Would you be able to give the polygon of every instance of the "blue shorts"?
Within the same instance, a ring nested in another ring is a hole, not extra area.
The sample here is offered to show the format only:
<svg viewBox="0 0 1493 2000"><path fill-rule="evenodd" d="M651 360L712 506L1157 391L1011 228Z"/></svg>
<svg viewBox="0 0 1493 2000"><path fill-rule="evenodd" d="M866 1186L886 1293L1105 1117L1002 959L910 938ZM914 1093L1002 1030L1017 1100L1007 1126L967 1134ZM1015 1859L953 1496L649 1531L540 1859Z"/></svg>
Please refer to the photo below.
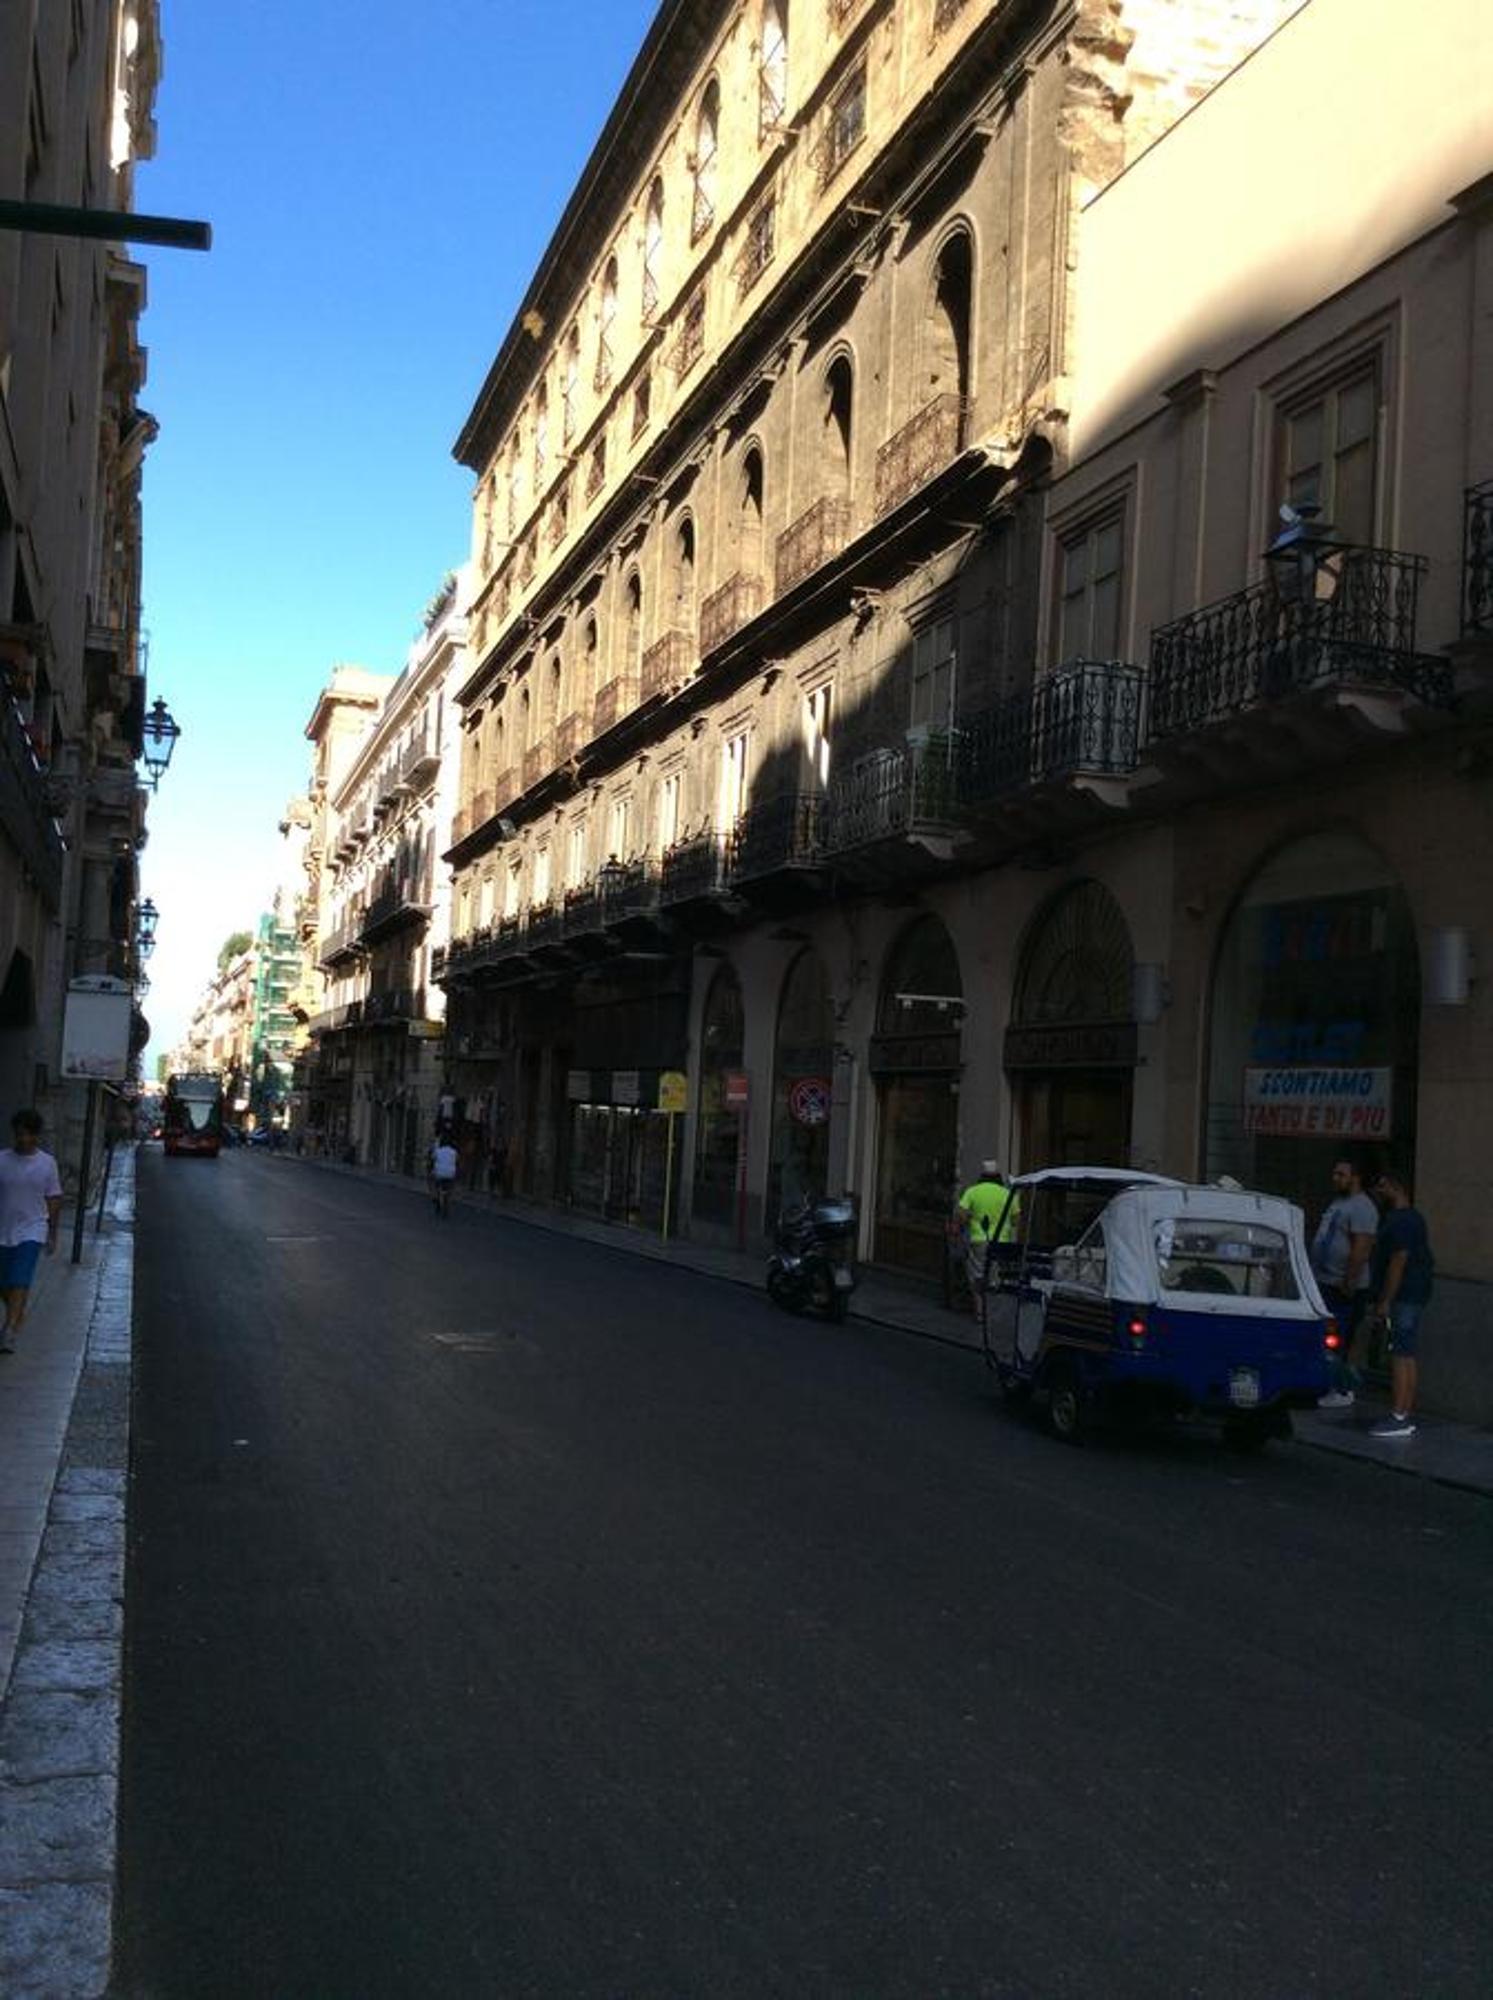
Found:
<svg viewBox="0 0 1493 2000"><path fill-rule="evenodd" d="M1413 1358L1417 1355L1419 1327L1424 1307L1421 1302L1397 1302L1391 1306L1389 1315L1390 1329L1389 1351L1393 1357Z"/></svg>
<svg viewBox="0 0 1493 2000"><path fill-rule="evenodd" d="M0 1290L29 1289L33 1282L42 1249L40 1242L28 1241L0 1249Z"/></svg>

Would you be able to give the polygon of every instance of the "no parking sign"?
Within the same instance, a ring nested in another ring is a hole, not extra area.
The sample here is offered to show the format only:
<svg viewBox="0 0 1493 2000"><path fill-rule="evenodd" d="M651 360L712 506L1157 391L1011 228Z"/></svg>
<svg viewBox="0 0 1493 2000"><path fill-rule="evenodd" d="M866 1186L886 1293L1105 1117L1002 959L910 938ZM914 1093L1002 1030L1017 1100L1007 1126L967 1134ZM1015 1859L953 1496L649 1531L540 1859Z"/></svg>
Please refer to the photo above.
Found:
<svg viewBox="0 0 1493 2000"><path fill-rule="evenodd" d="M804 1126L819 1126L827 1123L830 1115L831 1087L828 1079L821 1077L804 1077L794 1081L788 1092L788 1106L791 1117Z"/></svg>

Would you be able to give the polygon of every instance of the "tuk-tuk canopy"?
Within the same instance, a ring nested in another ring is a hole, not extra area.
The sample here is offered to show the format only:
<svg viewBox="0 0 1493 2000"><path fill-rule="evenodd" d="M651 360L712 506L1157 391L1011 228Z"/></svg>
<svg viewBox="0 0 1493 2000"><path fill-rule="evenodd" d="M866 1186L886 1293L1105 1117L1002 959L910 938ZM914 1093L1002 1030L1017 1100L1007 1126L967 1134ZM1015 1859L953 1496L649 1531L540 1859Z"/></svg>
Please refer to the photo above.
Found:
<svg viewBox="0 0 1493 2000"><path fill-rule="evenodd" d="M1323 1318L1327 1311L1309 1265L1302 1212L1295 1204L1268 1194L1154 1181L1120 1188L1075 1250L1072 1282L1134 1305L1170 1304L1180 1309L1296 1319Z"/></svg>

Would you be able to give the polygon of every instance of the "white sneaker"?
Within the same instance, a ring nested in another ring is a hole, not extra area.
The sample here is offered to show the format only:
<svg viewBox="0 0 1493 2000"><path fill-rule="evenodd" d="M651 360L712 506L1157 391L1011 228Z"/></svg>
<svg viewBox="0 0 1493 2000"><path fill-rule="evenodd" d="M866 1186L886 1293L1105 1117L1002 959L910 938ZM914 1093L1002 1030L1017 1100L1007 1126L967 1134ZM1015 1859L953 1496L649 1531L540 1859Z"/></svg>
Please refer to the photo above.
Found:
<svg viewBox="0 0 1493 2000"><path fill-rule="evenodd" d="M1353 1407L1356 1399L1354 1393L1348 1390L1333 1390L1319 1397L1317 1405L1318 1409L1345 1409Z"/></svg>

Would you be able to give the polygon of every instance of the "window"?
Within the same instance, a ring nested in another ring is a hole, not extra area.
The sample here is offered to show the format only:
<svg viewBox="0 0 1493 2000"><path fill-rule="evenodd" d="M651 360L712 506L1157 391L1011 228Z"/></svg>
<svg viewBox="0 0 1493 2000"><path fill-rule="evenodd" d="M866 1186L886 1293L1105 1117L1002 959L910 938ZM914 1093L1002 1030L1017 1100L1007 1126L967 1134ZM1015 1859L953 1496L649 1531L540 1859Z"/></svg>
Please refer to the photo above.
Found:
<svg viewBox="0 0 1493 2000"><path fill-rule="evenodd" d="M866 121L866 68L863 60L852 71L838 89L828 106L825 131L821 146L821 171L823 180L827 182L856 148L864 137Z"/></svg>
<svg viewBox="0 0 1493 2000"><path fill-rule="evenodd" d="M657 809L657 846L661 854L679 840L682 822L682 773L674 772L664 778L659 787Z"/></svg>
<svg viewBox="0 0 1493 2000"><path fill-rule="evenodd" d="M751 289L774 256L776 203L774 193L769 193L759 204L747 224L745 241L737 263L737 276L739 288L743 293Z"/></svg>
<svg viewBox="0 0 1493 2000"><path fill-rule="evenodd" d="M585 884L587 873L587 828L585 818L580 818L572 823L569 830L567 864L567 889L577 889Z"/></svg>
<svg viewBox="0 0 1493 2000"><path fill-rule="evenodd" d="M629 673L635 672L641 662L643 634L643 601L640 574L635 570L628 575L625 591L626 623L626 668Z"/></svg>
<svg viewBox="0 0 1493 2000"><path fill-rule="evenodd" d="M693 192L690 242L695 244L712 225L715 215L720 95L718 83L712 78L707 85L702 99L696 127L695 151L692 158Z"/></svg>
<svg viewBox="0 0 1493 2000"><path fill-rule="evenodd" d="M608 858L623 861L629 857L632 844L632 802L630 796L625 795L613 800L610 811L608 837Z"/></svg>
<svg viewBox="0 0 1493 2000"><path fill-rule="evenodd" d="M566 449L572 444L576 430L580 364L580 329L573 325L570 329L565 342L561 376L562 444Z"/></svg>
<svg viewBox="0 0 1493 2000"><path fill-rule="evenodd" d="M765 470L762 450L752 445L743 456L741 499L738 529L738 560L741 573L754 576L761 574L763 546Z"/></svg>
<svg viewBox="0 0 1493 2000"><path fill-rule="evenodd" d="M687 515L680 521L675 539L674 588L675 599L673 623L678 630L693 633L695 617L695 530L693 520Z"/></svg>
<svg viewBox="0 0 1493 2000"><path fill-rule="evenodd" d="M724 742L722 749L722 762L718 825L721 832L730 833L744 812L747 798L748 733L744 730Z"/></svg>
<svg viewBox="0 0 1493 2000"><path fill-rule="evenodd" d="M632 435L635 440L647 429L650 418L651 394L651 375L645 371L638 379L634 389Z"/></svg>
<svg viewBox="0 0 1493 2000"><path fill-rule="evenodd" d="M614 256L608 259L603 276L598 319L598 341L595 380L595 386L598 393L605 391L611 385L614 364L613 347L613 334L617 312L618 274L617 260Z"/></svg>
<svg viewBox="0 0 1493 2000"><path fill-rule="evenodd" d="M510 447L508 473L508 503L507 524L508 534L512 538L518 524L521 499L522 473L521 461L522 445L522 431L515 431Z"/></svg>
<svg viewBox="0 0 1493 2000"><path fill-rule="evenodd" d="M641 300L643 321L651 324L657 313L660 300L660 272L663 238L663 207L664 193L662 179L655 179L650 190L646 206L643 255L642 296Z"/></svg>
<svg viewBox="0 0 1493 2000"><path fill-rule="evenodd" d="M606 477L606 439L604 435L597 439L592 451L588 465L586 480L586 497L593 500L604 486Z"/></svg>
<svg viewBox="0 0 1493 2000"><path fill-rule="evenodd" d="M1155 1246L1162 1287L1164 1291L1240 1297L1296 1300L1299 1295L1287 1239L1281 1233L1265 1225L1243 1221L1204 1220L1185 1216L1164 1218L1157 1224Z"/></svg>
<svg viewBox="0 0 1493 2000"><path fill-rule="evenodd" d="M534 490L537 495L542 489L548 459L548 395L546 386L541 383L536 394L535 405L533 444Z"/></svg>
<svg viewBox="0 0 1493 2000"><path fill-rule="evenodd" d="M805 748L811 786L822 791L828 784L830 768L830 723L832 700L832 683L827 681L806 696L803 716Z"/></svg>
<svg viewBox="0 0 1493 2000"><path fill-rule="evenodd" d="M1060 663L1081 659L1109 661L1120 657L1124 544L1124 515L1118 512L1064 537L1060 547L1059 597L1055 659Z"/></svg>
<svg viewBox="0 0 1493 2000"><path fill-rule="evenodd" d="M1359 362L1326 387L1281 409L1278 492L1289 504L1315 503L1343 541L1365 546L1375 543L1378 477L1379 371L1377 356Z"/></svg>
<svg viewBox="0 0 1493 2000"><path fill-rule="evenodd" d="M948 395L958 399L955 435L950 441L957 450L966 441L964 420L970 395L971 324L973 289L973 257L970 237L961 229L955 232L944 245L937 262L924 329L928 400Z"/></svg>
<svg viewBox="0 0 1493 2000"><path fill-rule="evenodd" d="M550 903L552 894L551 875L551 848L546 844L537 848L534 865L532 902L536 907L543 907Z"/></svg>
<svg viewBox="0 0 1493 2000"><path fill-rule="evenodd" d="M682 376L692 368L703 353L705 329L705 300L703 288L698 288L686 304L681 318L673 356L676 373Z"/></svg>
<svg viewBox="0 0 1493 2000"><path fill-rule="evenodd" d="M759 139L766 139L784 123L787 104L787 0L764 0L759 61Z"/></svg>
<svg viewBox="0 0 1493 2000"><path fill-rule="evenodd" d="M952 614L946 614L922 626L914 635L912 690L912 723L915 728L947 729L952 721L956 667L955 622Z"/></svg>
<svg viewBox="0 0 1493 2000"><path fill-rule="evenodd" d="M824 384L823 449L824 491L838 497L849 497L850 487L854 385L852 364L848 356L842 354L835 359L827 371Z"/></svg>
<svg viewBox="0 0 1493 2000"><path fill-rule="evenodd" d="M522 864L518 858L510 863L505 882L503 916L510 920L516 918L520 907L521 871Z"/></svg>

